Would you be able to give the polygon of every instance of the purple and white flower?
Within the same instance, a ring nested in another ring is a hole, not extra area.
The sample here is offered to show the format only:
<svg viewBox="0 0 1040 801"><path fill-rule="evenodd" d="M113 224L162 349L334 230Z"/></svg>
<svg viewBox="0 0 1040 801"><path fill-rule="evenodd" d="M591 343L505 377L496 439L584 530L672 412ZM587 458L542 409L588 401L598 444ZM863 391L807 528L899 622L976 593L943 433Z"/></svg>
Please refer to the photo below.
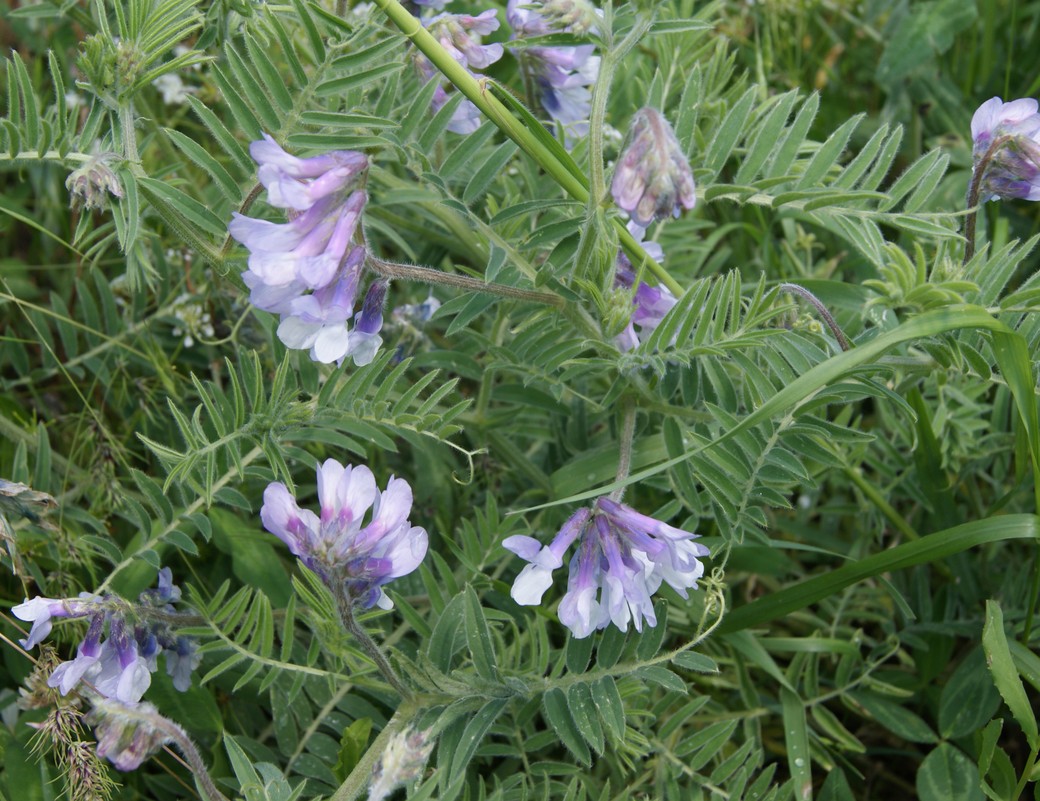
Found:
<svg viewBox="0 0 1040 801"><path fill-rule="evenodd" d="M393 604L382 588L383 584L416 570L426 553L428 545L427 531L408 522L413 493L406 480L391 477L385 490L379 494L373 473L365 466L345 466L331 458L317 468L317 484L320 515L298 506L295 499L280 481L267 486L260 515L265 528L284 542L295 555L333 589L343 588L354 604L362 608L379 607L389 609ZM371 517L366 525L364 519L371 508Z"/></svg>
<svg viewBox="0 0 1040 801"><path fill-rule="evenodd" d="M1037 101L1031 98L1019 99L1005 103L997 96L982 104L974 114L971 123L973 146L973 170L983 169L980 197L984 200L1009 199L1040 200L1040 115Z"/></svg>
<svg viewBox="0 0 1040 801"><path fill-rule="evenodd" d="M167 729L176 726L160 716L156 707L146 702L128 704L112 699L98 699L85 721L94 727L98 743L97 750L98 755L106 758L120 771L134 771L149 757L172 739Z"/></svg>
<svg viewBox="0 0 1040 801"><path fill-rule="evenodd" d="M691 168L669 123L660 112L651 107L643 107L634 116L625 146L617 163L611 187L611 193L618 207L628 212L637 225L645 227L653 221L671 216L678 217L682 208L692 209L696 201L695 186Z"/></svg>
<svg viewBox="0 0 1040 801"><path fill-rule="evenodd" d="M644 621L652 626L657 624L651 597L665 582L686 599L688 589L695 588L705 569L699 558L708 555L708 548L692 541L697 535L673 527L608 498L599 498L592 509L581 509L569 519L550 545L544 546L531 537L513 536L504 541L503 546L529 562L515 580L511 593L514 600L523 605L537 605L552 582L552 573L563 564L563 555L577 539L578 548L571 560L567 591L559 605L558 616L576 638L583 638L611 623L626 632L630 622L640 632Z"/></svg>
<svg viewBox="0 0 1040 801"><path fill-rule="evenodd" d="M513 48L525 76L537 93L539 102L549 116L561 124L568 137L579 137L586 134L591 107L591 87L597 80L600 62L593 45ZM507 18L513 30L513 39L518 41L546 35L567 28L578 34L590 28L567 22L574 13L565 9L556 12L547 4L510 0L507 7Z"/></svg>
<svg viewBox="0 0 1040 801"><path fill-rule="evenodd" d="M19 641L24 649L32 649L49 635L53 625L52 620L56 618L78 618L92 614L97 608L96 602L101 599L88 593L81 593L78 599L53 599L42 597L28 599L12 608L12 612L16 618L33 624L28 637Z"/></svg>
<svg viewBox="0 0 1040 801"><path fill-rule="evenodd" d="M371 362L379 345L378 328L371 316L365 318L368 327L364 331L350 330L367 255L359 225L368 197L360 187L368 166L367 156L353 151L336 151L309 158L292 157L265 133L263 139L252 143L250 150L259 167L259 180L267 189L270 204L290 210L288 223L276 223L235 214L229 226L230 235L249 249L248 269L241 275L255 307L281 315L278 337L288 348L308 350L312 359L324 363L341 362L350 356L359 365Z"/></svg>
<svg viewBox="0 0 1040 801"><path fill-rule="evenodd" d="M62 599L34 598L14 607L12 611L18 619L34 622L29 637L22 641L23 647L32 648L50 633L53 618L91 618L87 633L79 645L76 658L56 666L47 683L66 695L82 682L89 682L101 696L129 704L137 703L151 684L151 675L157 668L157 656L165 650L167 667L177 689L184 692L190 686L191 672L201 661L192 640L173 634L169 619L177 614L172 604L180 600L181 590L172 583L172 573L168 567L159 572L158 587L140 593L138 604L131 604L116 596L81 594L78 599ZM159 611L161 615L150 615L149 611Z"/></svg>
<svg viewBox="0 0 1040 801"><path fill-rule="evenodd" d="M640 280L636 285L636 274L630 261L623 251L619 251L615 271L615 287L632 292L632 313L624 330L614 340L621 352L632 350L648 337L678 301L668 288L661 285L653 287ZM641 243L647 254L660 264L664 258L663 250L658 243L651 241ZM638 237L642 235L643 229L630 223L629 227ZM639 325L638 334L635 328Z"/></svg>
<svg viewBox="0 0 1040 801"><path fill-rule="evenodd" d="M481 37L490 34L499 27L496 10L490 9L477 15L441 14L421 21L430 33L460 65L468 71L485 69L502 57L504 50L500 43L482 44ZM434 112L439 111L453 95L443 86L444 78L433 64L420 52L415 57L416 66L423 81L438 81L431 104ZM479 110L470 100L462 100L457 107L447 127L452 132L464 134L471 133L480 127L481 115Z"/></svg>

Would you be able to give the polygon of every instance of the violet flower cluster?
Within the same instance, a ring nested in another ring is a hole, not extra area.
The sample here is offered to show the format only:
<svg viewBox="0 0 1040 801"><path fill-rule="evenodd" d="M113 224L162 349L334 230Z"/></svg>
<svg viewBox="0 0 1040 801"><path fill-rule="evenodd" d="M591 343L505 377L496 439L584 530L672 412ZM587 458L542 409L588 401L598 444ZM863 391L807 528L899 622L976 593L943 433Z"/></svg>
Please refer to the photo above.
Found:
<svg viewBox="0 0 1040 801"><path fill-rule="evenodd" d="M552 573L562 565L567 550L577 541L577 549L570 562L567 592L559 605L558 616L576 638L583 638L611 623L626 632L630 620L637 631L641 631L644 619L651 627L657 625L651 597L664 582L686 599L688 589L695 588L705 569L699 558L708 555L708 548L692 541L698 535L672 527L609 498L599 498L592 509L582 508L569 518L549 545L543 546L536 538L520 535L507 538L502 545L529 563L516 578L511 591L514 600L521 605L538 605L552 582Z"/></svg>
<svg viewBox="0 0 1040 801"><path fill-rule="evenodd" d="M981 176L976 175L981 200L1012 199L1040 200L1040 115L1037 101L1031 98L1019 99L1005 103L997 96L982 104L974 114L971 123L973 146L973 171L983 170Z"/></svg>
<svg viewBox="0 0 1040 801"><path fill-rule="evenodd" d="M561 124L567 137L579 137L587 134L591 105L591 87L597 80L601 59L594 55L595 48L592 44L573 46L539 46L516 48L512 50L519 63L526 82L537 96L542 107L551 118ZM598 17L587 3L535 2L524 0L508 0L507 17L516 41L547 35L565 30L578 34L594 30Z"/></svg>
<svg viewBox="0 0 1040 801"><path fill-rule="evenodd" d="M616 346L623 352L633 350L653 332L661 322L666 314L675 306L677 300L670 290L663 285L651 286L642 281L636 281L637 276L629 259L623 251L619 251L615 271L615 287L632 293L632 312L626 327L615 338ZM660 244L651 241L641 243L644 250L656 261L663 262L664 254Z"/></svg>
<svg viewBox="0 0 1040 801"><path fill-rule="evenodd" d="M611 193L618 207L628 212L635 224L644 228L654 221L670 216L678 217L682 208L692 209L696 201L695 186L691 168L669 123L660 112L651 107L643 107L633 118L627 138L616 166L611 188Z"/></svg>
<svg viewBox="0 0 1040 801"><path fill-rule="evenodd" d="M485 69L503 56L503 45L496 43L483 45L480 38L497 30L499 25L495 10L489 9L476 16L444 13L421 21L430 33L460 65L469 71ZM416 65L423 81L437 80L438 84L432 100L432 108L436 113L447 103L451 96L445 86L446 80L432 63L422 54L416 54ZM465 134L474 132L480 125L481 113L470 100L462 100L454 112L447 129L456 133Z"/></svg>
<svg viewBox="0 0 1040 801"><path fill-rule="evenodd" d="M316 468L319 514L300 508L284 484L275 482L266 487L261 515L264 527L284 542L294 554L334 592L345 591L356 607L390 609L393 604L382 588L387 582L416 570L426 553L429 541L425 529L411 525L408 519L412 504L412 492L407 480L391 477L384 492L379 492L372 472L365 466L345 466L330 458ZM371 519L364 525L364 518L371 507Z"/></svg>
<svg viewBox="0 0 1040 801"><path fill-rule="evenodd" d="M19 619L33 624L28 637L19 641L24 648L32 649L51 633L54 619L90 618L88 632L78 647L76 658L59 665L48 678L48 684L66 695L82 681L87 681L100 696L128 704L136 704L148 688L160 653L165 653L166 672L172 677L174 687L183 692L190 686L192 672L200 660L193 640L174 633L168 621L177 613L173 605L181 599L180 589L172 583L172 573L168 567L159 571L157 588L140 593L138 604L132 605L117 596L82 593L77 599L56 599L37 597L13 607L12 612Z"/></svg>
<svg viewBox="0 0 1040 801"><path fill-rule="evenodd" d="M285 346L295 349L309 349L313 361L342 363L349 356L358 366L371 363L381 343L382 309L387 289L385 280L371 283L359 313L353 313L367 257L359 223L368 197L361 187L368 167L367 156L353 151L335 151L309 158L297 158L287 153L266 133L262 140L251 143L250 153L260 166L258 176L271 205L289 210L289 221L281 224L234 214L229 229L230 235L249 249L248 270L241 276L251 291L251 303L263 310L281 315L277 334Z"/></svg>

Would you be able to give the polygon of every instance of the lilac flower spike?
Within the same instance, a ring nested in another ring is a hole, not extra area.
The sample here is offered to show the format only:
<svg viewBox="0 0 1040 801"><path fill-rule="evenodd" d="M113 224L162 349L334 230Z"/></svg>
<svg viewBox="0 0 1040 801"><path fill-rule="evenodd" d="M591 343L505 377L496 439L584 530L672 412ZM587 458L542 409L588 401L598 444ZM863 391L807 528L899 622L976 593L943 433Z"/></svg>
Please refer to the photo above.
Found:
<svg viewBox="0 0 1040 801"><path fill-rule="evenodd" d="M541 105L551 118L560 123L569 137L586 135L591 107L591 86L597 81L600 61L592 45L515 48L513 52ZM547 35L560 30L568 30L579 35L595 28L589 14L599 19L588 4L549 1L544 3L509 0L507 7L507 18L513 30L513 39L519 41L529 38Z"/></svg>
<svg viewBox="0 0 1040 801"><path fill-rule="evenodd" d="M632 312L627 326L615 339L618 349L624 352L635 348L652 333L678 301L670 291L662 285L652 287L640 280L636 286L636 276L630 261L623 251L618 252L615 275L615 284L617 288L630 291L635 287L632 297ZM664 260L663 250L657 242L640 242L647 254L660 263ZM630 230L634 228L641 233L642 229L629 223ZM639 325L638 334L635 326Z"/></svg>
<svg viewBox="0 0 1040 801"><path fill-rule="evenodd" d="M678 217L682 208L692 209L696 201L694 180L690 166L670 125L660 112L650 107L643 107L634 116L626 143L616 166L611 188L612 195L618 207L628 212L636 224L643 227L670 215Z"/></svg>
<svg viewBox="0 0 1040 801"><path fill-rule="evenodd" d="M367 157L354 151L336 151L309 158L293 157L266 134L249 148L259 167L259 181L267 188L270 205L290 210L288 223L276 223L235 214L229 226L230 235L249 249L248 270L241 275L255 307L281 315L277 334L288 348L308 350L312 359L323 363L342 362L350 356L359 365L371 362L381 341L373 330L351 331L351 325L367 254L359 226L368 195L361 188L368 165Z"/></svg>
<svg viewBox="0 0 1040 801"><path fill-rule="evenodd" d="M23 647L32 648L50 633L52 618L91 618L87 633L78 647L76 657L57 666L48 679L48 685L67 695L82 681L89 682L101 696L127 704L136 704L151 684L151 675L157 668L157 656L165 650L167 670L177 690L186 691L190 685L192 670L198 666L200 659L193 640L173 634L169 620L178 614L172 605L180 600L181 590L172 583L172 573L168 567L159 572L157 588L141 592L137 604L131 604L115 596L83 593L76 599L34 598L14 607L12 611L18 619L34 622L29 637L22 641ZM106 627L108 636L102 641ZM161 612L153 617L149 612Z"/></svg>
<svg viewBox="0 0 1040 801"><path fill-rule="evenodd" d="M429 539L424 528L412 526L407 519L412 506L412 491L406 480L391 477L383 493L378 493L374 476L367 467L344 465L331 458L318 467L317 476L320 515L299 507L283 483L275 482L267 486L260 515L264 527L283 541L296 556L334 590L343 587L356 606L391 608L392 602L382 589L383 585L416 569L426 554ZM371 507L373 515L366 526L362 522Z"/></svg>
<svg viewBox="0 0 1040 801"><path fill-rule="evenodd" d="M582 638L612 623L625 632L629 622L641 632L644 619L650 626L657 625L651 597L665 582L685 598L688 590L695 587L705 568L698 558L708 555L708 549L692 541L697 535L673 527L608 498L599 498L592 509L581 509L568 520L549 546L542 547L538 541L526 536L509 537L503 545L530 563L516 578L511 595L522 605L537 605L552 582L551 573L562 564L564 553L576 539L579 548L571 560L567 591L559 606L558 615L576 638Z"/></svg>
<svg viewBox="0 0 1040 801"><path fill-rule="evenodd" d="M461 66L470 71L474 69L484 69L501 58L504 52L502 44L496 43L482 45L480 37L491 33L499 27L496 10L490 9L475 16L444 13L421 21L430 33ZM471 133L480 126L481 116L479 109L469 100L463 100L457 107L447 128L452 132L464 134ZM416 54L415 62L423 81L435 80L441 83L444 79L439 71L423 54ZM452 96L443 85L437 85L432 101L432 107L435 112L440 110Z"/></svg>
<svg viewBox="0 0 1040 801"><path fill-rule="evenodd" d="M1037 101L1031 98L1019 99L1005 103L997 96L982 104L975 113L971 122L973 145L973 170L982 170L980 193L982 200L1009 199L1040 200L1040 115Z"/></svg>

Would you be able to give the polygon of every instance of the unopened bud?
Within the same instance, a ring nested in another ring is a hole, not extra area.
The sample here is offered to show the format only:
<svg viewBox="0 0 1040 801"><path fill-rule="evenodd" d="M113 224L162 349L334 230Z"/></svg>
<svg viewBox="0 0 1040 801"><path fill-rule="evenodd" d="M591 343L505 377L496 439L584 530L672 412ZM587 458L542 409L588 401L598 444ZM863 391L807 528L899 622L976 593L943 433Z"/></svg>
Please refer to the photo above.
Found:
<svg viewBox="0 0 1040 801"><path fill-rule="evenodd" d="M627 141L617 164L611 188L612 196L619 207L630 213L634 222L644 227L669 215L679 217L681 208L692 209L696 203L695 186L691 168L670 125L660 112L650 107L645 107L638 112L633 119Z"/></svg>
<svg viewBox="0 0 1040 801"><path fill-rule="evenodd" d="M590 31L596 32L599 16L594 6L586 0L547 0L540 10L542 15L555 27L565 28L577 35L582 35Z"/></svg>
<svg viewBox="0 0 1040 801"><path fill-rule="evenodd" d="M95 727L95 734L98 741L97 754L106 758L119 770L128 771L136 769L150 756L172 739L162 728L163 719L154 706L146 702L128 705L114 700L101 698L96 701L93 709L87 717L87 722Z"/></svg>
<svg viewBox="0 0 1040 801"><path fill-rule="evenodd" d="M110 167L109 162L116 156L112 152L92 156L80 167L72 172L66 180L66 187L70 192L72 206L81 203L87 210L102 209L108 204L108 193L118 198L123 198L123 190L118 178Z"/></svg>
<svg viewBox="0 0 1040 801"><path fill-rule="evenodd" d="M412 782L419 778L433 748L434 741L430 736L430 730L421 730L409 728L395 734L390 740L385 750L373 769L369 792L369 801L382 801L390 795L396 787Z"/></svg>

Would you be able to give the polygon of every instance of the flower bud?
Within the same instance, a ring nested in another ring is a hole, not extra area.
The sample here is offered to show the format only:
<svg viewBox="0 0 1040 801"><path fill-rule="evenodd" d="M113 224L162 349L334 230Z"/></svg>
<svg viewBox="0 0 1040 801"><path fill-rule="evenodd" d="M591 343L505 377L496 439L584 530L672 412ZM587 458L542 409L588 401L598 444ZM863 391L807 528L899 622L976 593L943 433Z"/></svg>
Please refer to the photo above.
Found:
<svg viewBox="0 0 1040 801"><path fill-rule="evenodd" d="M981 200L1014 199L1040 200L1040 115L1037 101L1029 98L1004 103L998 96L982 104L972 117L971 128L973 143L973 170L984 170L980 179Z"/></svg>
<svg viewBox="0 0 1040 801"><path fill-rule="evenodd" d="M669 215L678 217L681 208L692 209L696 201L694 180L690 166L670 125L660 112L650 107L645 107L638 112L633 119L627 141L616 167L611 189L614 200L620 208L630 213L634 222L644 227Z"/></svg>
<svg viewBox="0 0 1040 801"><path fill-rule="evenodd" d="M110 167L109 162L115 157L115 153L106 153L92 156L80 167L72 172L66 180L66 188L70 191L72 205L82 204L87 210L102 209L108 204L108 193L118 198L123 198L123 191L118 178Z"/></svg>
<svg viewBox="0 0 1040 801"><path fill-rule="evenodd" d="M553 27L565 28L579 36L591 31L596 32L599 19L599 15L593 5L586 0L547 0L540 9L541 13Z"/></svg>
<svg viewBox="0 0 1040 801"><path fill-rule="evenodd" d="M434 742L430 735L430 730L420 730L409 728L395 734L390 740L384 752L374 767L369 790L369 801L382 801L390 795L396 787L414 781L420 777L432 750Z"/></svg>
<svg viewBox="0 0 1040 801"><path fill-rule="evenodd" d="M87 718L87 722L95 726L95 734L98 741L97 754L106 758L119 770L128 771L136 769L150 756L172 739L161 728L162 719L155 707L147 702L127 705L114 700L99 699Z"/></svg>

